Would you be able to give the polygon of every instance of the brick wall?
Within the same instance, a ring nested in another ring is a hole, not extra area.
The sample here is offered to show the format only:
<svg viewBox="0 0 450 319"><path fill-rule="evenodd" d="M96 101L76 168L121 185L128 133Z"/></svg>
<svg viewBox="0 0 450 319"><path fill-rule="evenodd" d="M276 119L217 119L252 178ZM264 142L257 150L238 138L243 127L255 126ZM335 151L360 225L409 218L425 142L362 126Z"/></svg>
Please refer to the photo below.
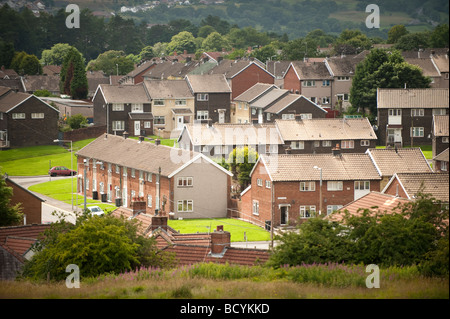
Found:
<svg viewBox="0 0 450 319"><path fill-rule="evenodd" d="M407 198L407 195L400 184L397 178L396 180L395 178L389 186L385 191L384 193L392 195L398 195L398 196L403 198Z"/></svg>
<svg viewBox="0 0 450 319"><path fill-rule="evenodd" d="M291 90L295 94L297 90L301 95L301 88L300 81L297 76L295 72L293 67L291 66L286 74L284 78L284 89Z"/></svg>
<svg viewBox="0 0 450 319"><path fill-rule="evenodd" d="M63 134L63 138L61 139L68 140L72 140L73 142L83 140L85 139L96 138L100 136L106 132L106 125L97 125L95 126L91 126L74 130L65 132Z"/></svg>
<svg viewBox="0 0 450 319"><path fill-rule="evenodd" d="M41 219L42 205L42 201L28 191L22 188L13 182L8 179L6 181L6 185L13 188L13 195L10 204L13 206L19 203L21 203L22 213L26 215L26 224L39 224L43 221Z"/></svg>
<svg viewBox="0 0 450 319"><path fill-rule="evenodd" d="M264 70L259 67L255 64L252 64L232 79L232 101L238 96L253 86L257 83L263 83L274 84L274 77L272 76Z"/></svg>

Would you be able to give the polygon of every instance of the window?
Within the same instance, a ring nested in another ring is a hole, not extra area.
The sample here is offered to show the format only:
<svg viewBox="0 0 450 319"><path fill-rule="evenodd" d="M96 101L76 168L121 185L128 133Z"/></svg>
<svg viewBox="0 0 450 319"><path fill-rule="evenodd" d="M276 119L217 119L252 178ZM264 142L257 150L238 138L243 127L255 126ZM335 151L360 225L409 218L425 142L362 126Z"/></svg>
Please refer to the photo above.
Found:
<svg viewBox="0 0 450 319"><path fill-rule="evenodd" d="M271 188L271 182L268 180L266 180L265 183L266 188Z"/></svg>
<svg viewBox="0 0 450 319"><path fill-rule="evenodd" d="M140 104L134 103L132 104L131 105L131 112L134 113L143 113L144 109L143 108L143 104Z"/></svg>
<svg viewBox="0 0 450 319"><path fill-rule="evenodd" d="M271 117L271 113L266 113L267 115L266 114L267 120L268 121L270 121Z"/></svg>
<svg viewBox="0 0 450 319"><path fill-rule="evenodd" d="M449 143L449 137L442 137L442 143Z"/></svg>
<svg viewBox="0 0 450 319"><path fill-rule="evenodd" d="M370 190L370 181L355 181L355 190Z"/></svg>
<svg viewBox="0 0 450 319"><path fill-rule="evenodd" d="M338 76L337 79L339 81L349 81L350 79L350 77L348 76Z"/></svg>
<svg viewBox="0 0 450 319"><path fill-rule="evenodd" d="M309 218L315 216L316 208L314 205L309 205L311 206L300 206L300 218Z"/></svg>
<svg viewBox="0 0 450 319"><path fill-rule="evenodd" d="M302 81L303 86L307 87L311 87L315 86L315 81L313 80L310 80L306 81Z"/></svg>
<svg viewBox="0 0 450 319"><path fill-rule="evenodd" d="M314 103L316 103L316 97L311 97L310 100Z"/></svg>
<svg viewBox="0 0 450 319"><path fill-rule="evenodd" d="M258 178L257 181L257 186L261 186L262 188L262 179Z"/></svg>
<svg viewBox="0 0 450 319"><path fill-rule="evenodd" d="M282 120L290 120L295 119L295 114L282 114Z"/></svg>
<svg viewBox="0 0 450 319"><path fill-rule="evenodd" d="M330 80L323 80L322 86L330 86Z"/></svg>
<svg viewBox="0 0 450 319"><path fill-rule="evenodd" d="M444 161L441 161L440 163L440 167L441 171L447 171L448 169L448 162Z"/></svg>
<svg viewBox="0 0 450 319"><path fill-rule="evenodd" d="M123 176L125 176L126 178L127 174L127 167L123 167Z"/></svg>
<svg viewBox="0 0 450 319"><path fill-rule="evenodd" d="M313 144L314 147L316 148L320 147L320 141L314 141Z"/></svg>
<svg viewBox="0 0 450 319"><path fill-rule="evenodd" d="M315 183L314 181L311 181L307 182L300 182L300 191L315 191Z"/></svg>
<svg viewBox="0 0 450 319"><path fill-rule="evenodd" d="M25 119L25 113L12 113L12 119Z"/></svg>
<svg viewBox="0 0 450 319"><path fill-rule="evenodd" d="M152 195L148 194L150 195L147 195L147 205L148 207L152 207Z"/></svg>
<svg viewBox="0 0 450 319"><path fill-rule="evenodd" d="M401 109L389 109L388 111L388 115L391 116L401 116Z"/></svg>
<svg viewBox="0 0 450 319"><path fill-rule="evenodd" d="M150 182L152 182L152 173L146 173L147 177L147 181Z"/></svg>
<svg viewBox="0 0 450 319"><path fill-rule="evenodd" d="M291 149L304 149L304 141L292 141L291 144Z"/></svg>
<svg viewBox="0 0 450 319"><path fill-rule="evenodd" d="M165 125L165 116L155 116L154 119L154 124L157 125Z"/></svg>
<svg viewBox="0 0 450 319"><path fill-rule="evenodd" d="M135 169L133 168L131 168L131 177L134 178L135 178Z"/></svg>
<svg viewBox="0 0 450 319"><path fill-rule="evenodd" d="M302 113L301 115L300 113L300 117L303 121L303 119L312 119L312 113Z"/></svg>
<svg viewBox="0 0 450 319"><path fill-rule="evenodd" d="M144 128L151 128L151 122L149 121L144 121Z"/></svg>
<svg viewBox="0 0 450 319"><path fill-rule="evenodd" d="M112 106L112 111L124 111L124 104L117 103L113 103Z"/></svg>
<svg viewBox="0 0 450 319"><path fill-rule="evenodd" d="M349 94L345 93L341 94L337 94L337 100L340 101L348 101L349 99Z"/></svg>
<svg viewBox="0 0 450 319"><path fill-rule="evenodd" d="M119 165L115 165L115 173L120 174L120 166Z"/></svg>
<svg viewBox="0 0 450 319"><path fill-rule="evenodd" d="M179 200L177 203L178 208L178 212L193 212L193 200Z"/></svg>
<svg viewBox="0 0 450 319"><path fill-rule="evenodd" d="M259 201L255 200L253 200L252 211L253 214L255 215L259 215Z"/></svg>
<svg viewBox="0 0 450 319"><path fill-rule="evenodd" d="M442 108L438 109L433 109L432 111L432 115L446 115L446 109Z"/></svg>
<svg viewBox="0 0 450 319"><path fill-rule="evenodd" d="M193 185L193 177L179 177L178 180L178 184L177 182L178 187L192 187Z"/></svg>
<svg viewBox="0 0 450 319"><path fill-rule="evenodd" d="M207 94L197 94L197 101L208 101L209 99L209 95Z"/></svg>
<svg viewBox="0 0 450 319"><path fill-rule="evenodd" d="M411 109L411 116L414 117L423 117L424 115L424 109Z"/></svg>
<svg viewBox="0 0 450 319"><path fill-rule="evenodd" d="M209 116L208 111L197 111L197 120L204 120L208 119Z"/></svg>
<svg viewBox="0 0 450 319"><path fill-rule="evenodd" d="M323 97L322 100L322 104L329 104L330 102L330 97Z"/></svg>
<svg viewBox="0 0 450 319"><path fill-rule="evenodd" d="M32 113L31 116L32 119L43 119L44 117L44 113Z"/></svg>
<svg viewBox="0 0 450 319"><path fill-rule="evenodd" d="M363 146L369 146L370 145L370 141L368 140L361 140L360 145Z"/></svg>
<svg viewBox="0 0 450 319"><path fill-rule="evenodd" d="M186 106L186 99L178 99L175 101L175 105L178 106Z"/></svg>
<svg viewBox="0 0 450 319"><path fill-rule="evenodd" d="M156 106L164 106L165 104L165 100L163 99L157 99L153 100L153 105Z"/></svg>
<svg viewBox="0 0 450 319"><path fill-rule="evenodd" d="M343 207L342 205L328 205L327 208L327 215L328 215L339 209Z"/></svg>
<svg viewBox="0 0 450 319"><path fill-rule="evenodd" d="M422 127L412 127L411 130L410 135L411 133L411 137L423 137L424 135L424 128Z"/></svg>
<svg viewBox="0 0 450 319"><path fill-rule="evenodd" d="M343 181L328 181L327 184L327 190L330 191L342 191L343 189Z"/></svg>
<svg viewBox="0 0 450 319"><path fill-rule="evenodd" d="M342 149L353 149L354 147L354 141L352 140L344 140L346 141L341 141Z"/></svg>
<svg viewBox="0 0 450 319"><path fill-rule="evenodd" d="M125 128L125 121L112 121L112 127L113 131L115 131L124 130Z"/></svg>
<svg viewBox="0 0 450 319"><path fill-rule="evenodd" d="M327 140L323 140L325 141L322 141L322 146L325 147L331 147L331 141Z"/></svg>

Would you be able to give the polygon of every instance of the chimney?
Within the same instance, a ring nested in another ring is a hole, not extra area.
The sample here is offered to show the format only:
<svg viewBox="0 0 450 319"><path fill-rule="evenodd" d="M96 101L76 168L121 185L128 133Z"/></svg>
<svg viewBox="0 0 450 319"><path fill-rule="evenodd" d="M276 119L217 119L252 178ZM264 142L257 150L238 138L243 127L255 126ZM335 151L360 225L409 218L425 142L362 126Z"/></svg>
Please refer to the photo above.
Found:
<svg viewBox="0 0 450 319"><path fill-rule="evenodd" d="M332 149L332 152L333 156L341 156L341 152L339 144L340 143L336 144L336 147Z"/></svg>
<svg viewBox="0 0 450 319"><path fill-rule="evenodd" d="M146 211L146 203L142 197L134 197L131 202L130 207L134 215L141 213L145 213Z"/></svg>
<svg viewBox="0 0 450 319"><path fill-rule="evenodd" d="M165 229L166 231L167 227L167 216L152 216L151 220L150 231L152 231L152 232L159 228Z"/></svg>
<svg viewBox="0 0 450 319"><path fill-rule="evenodd" d="M130 134L126 131L124 131L123 134L124 139L127 139L129 135Z"/></svg>
<svg viewBox="0 0 450 319"><path fill-rule="evenodd" d="M221 225L216 228L218 229L211 233L211 254L222 254L224 253L226 248L230 247L231 237L231 236L230 232L224 231L223 230L223 226Z"/></svg>
<svg viewBox="0 0 450 319"><path fill-rule="evenodd" d="M187 55L187 50L184 50L183 53L185 55Z"/></svg>
<svg viewBox="0 0 450 319"><path fill-rule="evenodd" d="M155 145L158 145L156 146L160 145L160 139L155 139Z"/></svg>

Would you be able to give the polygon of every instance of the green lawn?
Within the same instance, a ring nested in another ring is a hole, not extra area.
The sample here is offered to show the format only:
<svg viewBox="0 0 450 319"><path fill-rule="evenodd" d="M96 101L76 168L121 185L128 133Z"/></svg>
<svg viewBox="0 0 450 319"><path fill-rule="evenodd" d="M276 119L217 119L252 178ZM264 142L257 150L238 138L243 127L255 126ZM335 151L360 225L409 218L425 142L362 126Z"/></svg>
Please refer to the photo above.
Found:
<svg viewBox="0 0 450 319"><path fill-rule="evenodd" d="M155 135L150 135L145 138L152 139L148 141L151 143L155 143L154 139L160 139L161 145L165 145L173 148L176 143L177 139L165 139ZM140 137L129 137L136 140Z"/></svg>
<svg viewBox="0 0 450 319"><path fill-rule="evenodd" d="M55 143L55 145L28 147L6 150L0 152L0 169L2 173L6 173L11 176L28 176L47 175L50 167L57 166L65 166L71 169L71 164L70 143L67 143L67 149ZM74 170L77 170L76 166L77 162L75 154L78 150L94 140L95 139L87 139L73 143L73 160Z"/></svg>
<svg viewBox="0 0 450 319"><path fill-rule="evenodd" d="M262 228L246 222L234 219L224 218L222 219L194 219L172 220L168 220L168 225L181 233L195 233L199 232L201 233L214 231L217 227L217 225L223 225L224 230L231 233L231 242L244 241L244 232L246 233L247 241L266 241L270 240L270 233Z"/></svg>

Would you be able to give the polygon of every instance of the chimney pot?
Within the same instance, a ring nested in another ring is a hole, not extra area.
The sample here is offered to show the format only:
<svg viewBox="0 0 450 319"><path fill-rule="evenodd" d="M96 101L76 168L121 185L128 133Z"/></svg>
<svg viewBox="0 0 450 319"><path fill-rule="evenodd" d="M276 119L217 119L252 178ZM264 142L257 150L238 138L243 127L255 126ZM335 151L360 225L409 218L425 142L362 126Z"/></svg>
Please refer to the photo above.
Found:
<svg viewBox="0 0 450 319"><path fill-rule="evenodd" d="M212 233L211 234L211 254L221 254L224 252L225 248L230 247L231 237L231 236L230 232L225 231L221 230L223 231L216 231Z"/></svg>

